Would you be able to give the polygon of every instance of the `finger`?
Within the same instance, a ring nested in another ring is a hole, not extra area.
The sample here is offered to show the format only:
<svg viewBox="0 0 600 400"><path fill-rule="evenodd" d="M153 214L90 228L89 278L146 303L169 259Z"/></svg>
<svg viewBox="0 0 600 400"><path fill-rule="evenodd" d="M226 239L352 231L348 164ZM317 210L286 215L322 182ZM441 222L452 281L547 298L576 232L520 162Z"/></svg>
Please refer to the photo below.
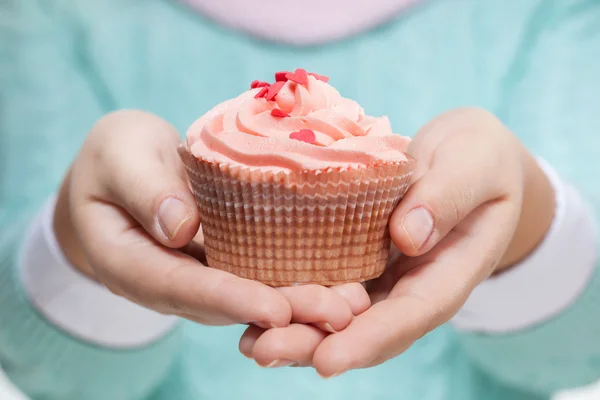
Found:
<svg viewBox="0 0 600 400"><path fill-rule="evenodd" d="M259 365L267 367L300 366L311 366L314 351L328 334L320 329L311 326L300 324L292 324L287 327L267 330L257 338L252 350L252 356Z"/></svg>
<svg viewBox="0 0 600 400"><path fill-rule="evenodd" d="M330 290L332 290L339 294L349 305L353 315L355 316L359 315L368 309L371 305L369 294L368 294L364 285L360 283L349 283L331 287ZM325 331L334 333L335 331L331 325L323 322L312 323L313 325Z"/></svg>
<svg viewBox="0 0 600 400"><path fill-rule="evenodd" d="M253 358L252 352L255 344L258 339L266 330L254 325L250 325L245 331L241 337L239 343L239 352L248 358Z"/></svg>
<svg viewBox="0 0 600 400"><path fill-rule="evenodd" d="M371 305L369 296L364 285L360 283L349 283L331 287L331 289L337 293L343 298L344 298L350 307L353 315L356 316L366 311Z"/></svg>
<svg viewBox="0 0 600 400"><path fill-rule="evenodd" d="M258 282L239 278L231 274L204 266L194 259L178 251L157 245L151 237L141 228L130 228L125 211L104 203L91 203L79 209L77 216L82 241L87 256L99 280L107 284L110 289L142 305L167 314L186 314L194 316L194 320L209 325L225 325L235 323L260 323L265 326L285 326L291 321L291 308L285 297L276 290Z"/></svg>
<svg viewBox="0 0 600 400"><path fill-rule="evenodd" d="M170 247L178 248L188 243L198 231L199 223L199 215L195 200L189 189L184 169L177 153L177 149L180 139L175 129L160 118L144 113L129 113L110 115L99 122L90 135L89 151L95 153L90 157L82 157L83 160L91 160L84 168L94 168L100 181L99 198L121 206L131 215L159 242ZM102 141L103 145L93 145L98 141ZM89 179L89 174L83 178Z"/></svg>
<svg viewBox="0 0 600 400"><path fill-rule="evenodd" d="M194 258L204 265L208 265L205 251L203 231L200 227L195 237L186 245L179 250Z"/></svg>
<svg viewBox="0 0 600 400"><path fill-rule="evenodd" d="M403 274L407 272L409 267L406 262L407 257L399 252L393 247L387 262L386 268L381 276L368 282L366 289L369 295L372 306L386 299Z"/></svg>
<svg viewBox="0 0 600 400"><path fill-rule="evenodd" d="M354 320L345 330L325 338L318 348L314 351L313 365L319 374L324 377L331 377L339 375L352 369L365 368L386 361L382 358L391 354L396 355L404 351L419 337L423 334L428 321L430 310L415 298L407 296L385 300L372 306L369 310Z"/></svg>
<svg viewBox="0 0 600 400"><path fill-rule="evenodd" d="M509 236L497 225L513 217L513 207L508 204L496 205L487 205L477 210L464 221L464 225L451 233L429 253L422 257L409 259L408 272L402 276L386 299L374 305L367 311L354 319L346 329L325 339L315 352L313 364L322 376L336 375L352 369L377 365L401 353L426 333L449 320L464 303L473 288L490 274L503 253Z"/></svg>
<svg viewBox="0 0 600 400"><path fill-rule="evenodd" d="M515 168L520 168L515 155L500 154L493 146L505 148L497 143L501 140L512 140L509 134L496 135L499 139L490 140L488 135L477 132L462 132L448 136L438 144L429 162L427 169L412 186L392 215L390 222L390 232L393 242L400 251L409 256L417 256L427 252L468 215L483 203L506 197L519 182L510 181L508 177L518 176L510 171ZM445 125L434 125L434 129L450 129ZM467 151L469 157L462 157Z"/></svg>
<svg viewBox="0 0 600 400"><path fill-rule="evenodd" d="M323 328L331 333L345 328L350 322L353 316L352 310L348 302L336 291L320 285L302 285L304 286L284 287L277 289L288 301L292 309L292 321L306 324L313 323L320 323Z"/></svg>

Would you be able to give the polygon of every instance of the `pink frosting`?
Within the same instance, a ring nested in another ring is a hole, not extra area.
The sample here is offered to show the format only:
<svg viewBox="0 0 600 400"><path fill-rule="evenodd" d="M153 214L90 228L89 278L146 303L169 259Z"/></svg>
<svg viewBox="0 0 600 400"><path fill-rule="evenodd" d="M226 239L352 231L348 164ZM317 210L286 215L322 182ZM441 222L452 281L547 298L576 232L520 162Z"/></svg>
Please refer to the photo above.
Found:
<svg viewBox="0 0 600 400"><path fill-rule="evenodd" d="M406 161L405 151L411 139L393 133L387 117L372 117L365 115L364 111L356 102L342 97L336 89L310 75L306 86L288 80L272 101L254 97L262 88L250 90L235 98L219 104L195 122L187 132L188 146L194 156L209 161L239 164L249 166L293 170L318 170L341 167L355 167L390 162ZM311 144L290 138L290 133L309 128L315 133L317 143ZM275 117L270 114L272 108L278 108L291 116L283 118Z"/></svg>

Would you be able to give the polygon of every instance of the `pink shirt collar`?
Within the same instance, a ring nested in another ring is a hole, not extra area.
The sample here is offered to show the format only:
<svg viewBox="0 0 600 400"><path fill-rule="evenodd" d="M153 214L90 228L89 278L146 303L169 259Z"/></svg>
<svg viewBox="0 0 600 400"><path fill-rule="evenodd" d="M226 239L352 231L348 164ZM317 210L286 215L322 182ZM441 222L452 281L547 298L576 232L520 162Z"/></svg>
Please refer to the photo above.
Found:
<svg viewBox="0 0 600 400"><path fill-rule="evenodd" d="M205 15L228 27L246 32L262 39L299 45L319 44L346 37L375 27L390 20L407 7L423 0L231 0L181 0Z"/></svg>

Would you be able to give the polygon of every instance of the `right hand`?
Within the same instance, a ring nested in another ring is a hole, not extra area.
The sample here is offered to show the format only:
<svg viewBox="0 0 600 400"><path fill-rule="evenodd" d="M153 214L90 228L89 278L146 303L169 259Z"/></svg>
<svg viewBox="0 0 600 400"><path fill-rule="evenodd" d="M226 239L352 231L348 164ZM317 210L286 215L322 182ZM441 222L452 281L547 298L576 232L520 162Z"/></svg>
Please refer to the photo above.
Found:
<svg viewBox="0 0 600 400"><path fill-rule="evenodd" d="M106 286L111 291L143 306L165 314L173 314L208 325L225 325L237 323L251 323L263 328L288 326L292 322L329 326L334 330L344 329L354 316L368 308L369 300L360 284L342 285L332 290L316 285L302 286L277 290L262 284L202 265L197 250L202 245L201 240L193 241L201 222L194 197L190 191L184 168L177 153L180 137L173 127L158 117L139 111L119 111L106 116L94 126L64 182L58 199L54 222L57 238L68 260L84 274Z"/></svg>

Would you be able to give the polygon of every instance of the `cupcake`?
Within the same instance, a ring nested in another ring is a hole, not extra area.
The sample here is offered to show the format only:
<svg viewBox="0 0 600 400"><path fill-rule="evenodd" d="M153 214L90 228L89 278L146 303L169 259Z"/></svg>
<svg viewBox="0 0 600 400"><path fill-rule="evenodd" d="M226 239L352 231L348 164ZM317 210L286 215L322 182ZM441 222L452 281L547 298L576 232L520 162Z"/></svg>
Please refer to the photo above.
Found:
<svg viewBox="0 0 600 400"><path fill-rule="evenodd" d="M242 277L259 281L272 286L285 286L311 283L329 285L370 280L381 275L384 271L391 243L387 224L392 211L407 190L414 162L404 153L411 139L393 134L388 118L367 116L357 103L344 97L328 83L327 77L297 69L293 72L277 72L274 83L253 81L250 89L237 97L219 104L191 125L187 133L187 142L179 148L200 212L208 265Z"/></svg>

